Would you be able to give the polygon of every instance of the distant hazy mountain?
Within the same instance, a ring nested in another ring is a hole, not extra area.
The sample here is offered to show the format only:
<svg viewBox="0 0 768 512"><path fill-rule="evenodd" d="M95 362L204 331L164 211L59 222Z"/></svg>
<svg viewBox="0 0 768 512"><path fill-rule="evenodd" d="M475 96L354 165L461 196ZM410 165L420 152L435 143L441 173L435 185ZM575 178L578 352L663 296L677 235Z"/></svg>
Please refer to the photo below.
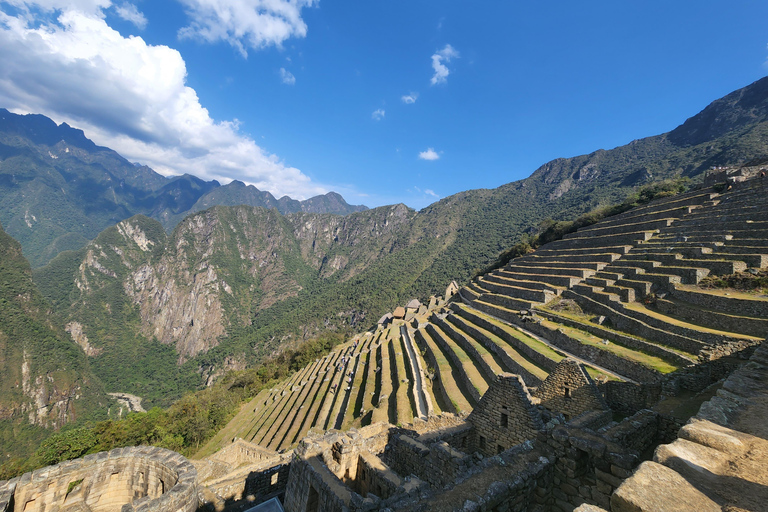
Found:
<svg viewBox="0 0 768 512"><path fill-rule="evenodd" d="M276 200L271 194L236 181L222 187L217 181L207 182L190 175L165 178L148 167L134 165L109 148L99 147L85 137L84 133L65 124L58 125L43 115L17 115L0 108L0 220L6 227L7 232L21 243L25 254L34 267L42 266L63 250L80 248L104 229L136 214L144 214L159 220L169 231L186 215L218 204L259 206L278 209L281 213L306 212L344 214L367 209L363 206L350 206L339 194L331 193L300 201L285 197Z"/></svg>

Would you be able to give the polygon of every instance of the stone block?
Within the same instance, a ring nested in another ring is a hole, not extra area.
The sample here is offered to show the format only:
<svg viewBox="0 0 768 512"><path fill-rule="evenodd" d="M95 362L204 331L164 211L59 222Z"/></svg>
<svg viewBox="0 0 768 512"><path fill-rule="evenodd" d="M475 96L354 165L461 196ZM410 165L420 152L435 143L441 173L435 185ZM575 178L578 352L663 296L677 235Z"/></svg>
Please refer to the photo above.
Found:
<svg viewBox="0 0 768 512"><path fill-rule="evenodd" d="M685 479L670 468L654 462L647 461L642 463L632 477L624 481L611 497L611 512L689 512L693 510L697 512L721 512L721 507L693 486Z"/></svg>
<svg viewBox="0 0 768 512"><path fill-rule="evenodd" d="M694 419L692 422L682 428L679 433L679 437L735 456L743 455L749 448L744 434L708 421Z"/></svg>
<svg viewBox="0 0 768 512"><path fill-rule="evenodd" d="M696 476L708 474L721 474L723 469L728 466L728 458L726 454L709 447L683 439L679 439L672 443L658 446L654 454L654 461L669 467L686 476Z"/></svg>

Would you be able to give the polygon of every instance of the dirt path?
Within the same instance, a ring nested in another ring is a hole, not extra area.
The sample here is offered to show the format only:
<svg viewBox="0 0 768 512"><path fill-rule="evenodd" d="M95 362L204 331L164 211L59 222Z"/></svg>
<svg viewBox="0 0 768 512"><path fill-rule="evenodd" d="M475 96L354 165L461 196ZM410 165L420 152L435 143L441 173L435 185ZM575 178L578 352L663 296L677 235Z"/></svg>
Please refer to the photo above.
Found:
<svg viewBox="0 0 768 512"><path fill-rule="evenodd" d="M108 395L116 399L120 404L125 406L132 412L146 412L141 404L142 398L132 394L119 392L113 393L108 393Z"/></svg>

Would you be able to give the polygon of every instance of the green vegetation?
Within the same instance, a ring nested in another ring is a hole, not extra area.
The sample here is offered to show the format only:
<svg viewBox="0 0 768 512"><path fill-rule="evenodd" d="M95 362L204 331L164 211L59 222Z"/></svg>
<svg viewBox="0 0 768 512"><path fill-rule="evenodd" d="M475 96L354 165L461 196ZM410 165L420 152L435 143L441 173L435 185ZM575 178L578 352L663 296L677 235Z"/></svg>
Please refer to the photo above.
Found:
<svg viewBox="0 0 768 512"><path fill-rule="evenodd" d="M249 370L229 373L213 387L185 395L166 410L155 407L145 413L131 413L122 420L93 421L81 426L69 426L54 434L41 443L33 455L27 458L19 457L0 465L0 480L9 478L27 471L86 455L119 447L146 444L168 448L189 455L195 452L233 417L242 403L257 395L262 390L289 376L317 358L324 356L345 339L341 333L328 332L306 343L296 350L288 350Z"/></svg>
<svg viewBox="0 0 768 512"><path fill-rule="evenodd" d="M707 276L700 282L698 286L705 289L731 289L763 294L768 293L768 270L756 270L754 273L750 272L740 272L735 274L720 276Z"/></svg>

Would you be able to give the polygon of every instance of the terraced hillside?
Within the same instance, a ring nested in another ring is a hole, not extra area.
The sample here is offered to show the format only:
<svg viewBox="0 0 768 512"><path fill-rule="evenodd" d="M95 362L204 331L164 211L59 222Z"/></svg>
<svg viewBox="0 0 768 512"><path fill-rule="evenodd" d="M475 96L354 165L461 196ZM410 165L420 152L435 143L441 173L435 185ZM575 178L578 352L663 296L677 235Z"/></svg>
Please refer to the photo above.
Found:
<svg viewBox="0 0 768 512"><path fill-rule="evenodd" d="M472 410L499 373L510 372L521 376L529 388L537 388L561 360L569 358L582 362L595 382L651 383L698 363L722 357L756 344L768 335L768 297L752 293L725 292L700 286L702 280L742 273L759 276L768 266L768 182L760 177L735 183L723 194L707 188L657 200L565 236L470 282L448 301L437 300L384 327L359 335L329 355L309 365L284 384L259 394L197 456L209 455L238 436L270 450L282 451L296 444L311 429L343 429L381 421L403 425L439 412L467 413Z"/></svg>
<svg viewBox="0 0 768 512"><path fill-rule="evenodd" d="M412 423L416 417L424 419L438 411L425 372L426 364L404 320L398 320L393 323L355 337L328 355L307 366L281 385L262 392L247 404L234 419L201 450L198 456L207 455L226 445L234 438L240 438L277 452L293 446L312 429L323 431L330 429L345 429L381 421L397 424ZM411 320L417 323L426 321L428 309L424 307ZM442 307L442 301L433 301L435 307Z"/></svg>

